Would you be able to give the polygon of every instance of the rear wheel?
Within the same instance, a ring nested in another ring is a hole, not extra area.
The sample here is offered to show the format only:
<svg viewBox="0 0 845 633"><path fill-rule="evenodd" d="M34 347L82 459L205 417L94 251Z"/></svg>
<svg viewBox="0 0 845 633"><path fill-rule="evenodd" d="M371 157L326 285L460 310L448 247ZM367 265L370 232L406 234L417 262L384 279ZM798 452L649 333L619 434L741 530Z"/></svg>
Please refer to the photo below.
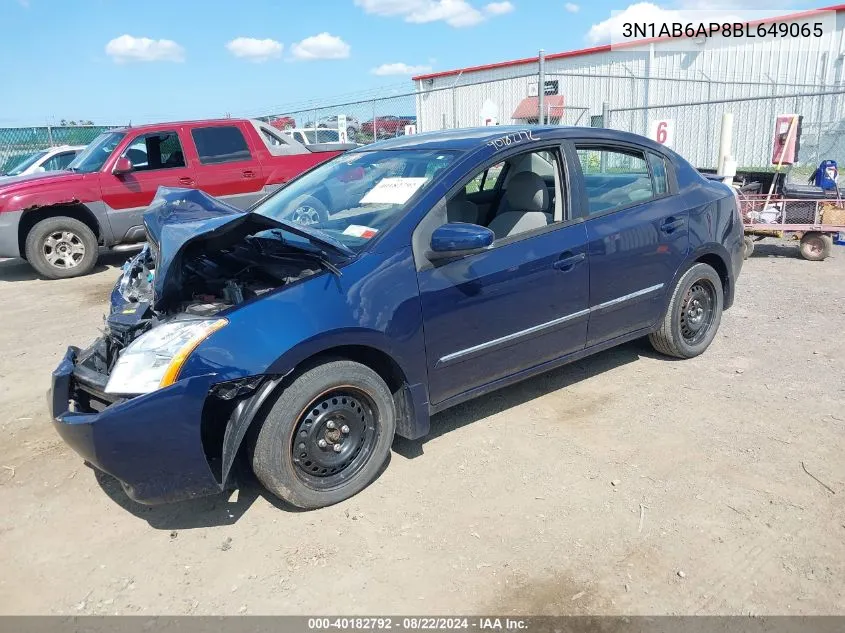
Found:
<svg viewBox="0 0 845 633"><path fill-rule="evenodd" d="M68 278L88 274L95 266L98 256L98 243L94 232L83 222L70 217L60 216L44 219L34 225L27 235L25 243L25 252L26 258L36 271L47 278L54 279Z"/></svg>
<svg viewBox="0 0 845 633"><path fill-rule="evenodd" d="M273 494L299 508L312 509L334 504L353 496L367 486L376 476L388 457L396 426L394 402L387 385L372 369L353 361L339 360L319 365L301 374L281 394L269 412L255 437L252 456L253 469L260 482Z"/></svg>
<svg viewBox="0 0 845 633"><path fill-rule="evenodd" d="M721 279L712 267L702 262L691 267L678 281L675 287L662 323L657 331L649 335L650 342L657 351L667 355L685 359L694 357L705 351L714 338L720 323L724 299Z"/></svg>
<svg viewBox="0 0 845 633"><path fill-rule="evenodd" d="M830 255L832 247L832 239L827 235L817 232L809 232L804 234L800 242L799 249L801 256L805 259L811 261L821 261L825 259Z"/></svg>

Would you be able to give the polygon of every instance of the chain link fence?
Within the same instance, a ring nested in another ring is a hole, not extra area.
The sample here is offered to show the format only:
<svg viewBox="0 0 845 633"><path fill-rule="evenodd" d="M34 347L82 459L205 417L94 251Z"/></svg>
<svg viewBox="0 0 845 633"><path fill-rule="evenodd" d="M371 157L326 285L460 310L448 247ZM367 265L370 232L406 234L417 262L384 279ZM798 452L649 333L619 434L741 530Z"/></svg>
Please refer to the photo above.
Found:
<svg viewBox="0 0 845 633"><path fill-rule="evenodd" d="M845 165L845 90L839 90L715 100L695 103L675 103L645 107L606 109L607 127L648 135L655 122L672 121L674 130L672 148L700 169L716 169L721 120L725 113L732 113L734 119L732 152L739 171L757 171L771 169L775 122L779 115L796 113L803 116L798 157L799 166L790 170L790 180L807 177L823 159L831 159Z"/></svg>
<svg viewBox="0 0 845 633"><path fill-rule="evenodd" d="M733 154L741 171L771 171L771 154L776 116L793 112L803 116L799 166L791 170L794 179L812 171L821 160L831 158L845 165L845 89L841 86L754 82L686 76L641 77L622 64L613 72L600 73L590 68L567 73L557 70L542 73L544 118L548 124L619 129L648 136L656 121L673 121L673 148L700 169L712 169L716 166L722 114L729 112L734 115ZM493 80L471 82L462 74L417 83L416 89L400 94L352 101L324 103L266 114L258 117L280 129L326 129L314 135L319 141L330 141L343 115L348 139L362 144L406 134L486 125L539 124L541 74L537 65L505 70ZM0 169L7 168L27 155L55 144L86 144L109 126L49 126L43 127L0 129Z"/></svg>
<svg viewBox="0 0 845 633"><path fill-rule="evenodd" d="M44 126L40 127L10 128L0 128L0 172L6 172L26 158L37 152L54 146L67 145L83 146L89 143L102 132L112 128L109 126Z"/></svg>

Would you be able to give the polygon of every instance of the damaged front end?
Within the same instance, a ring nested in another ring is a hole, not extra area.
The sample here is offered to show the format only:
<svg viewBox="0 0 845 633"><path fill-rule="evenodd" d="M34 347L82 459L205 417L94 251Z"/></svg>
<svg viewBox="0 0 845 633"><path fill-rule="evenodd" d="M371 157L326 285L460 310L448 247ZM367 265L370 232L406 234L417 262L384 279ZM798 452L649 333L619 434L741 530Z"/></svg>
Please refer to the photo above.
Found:
<svg viewBox="0 0 845 633"><path fill-rule="evenodd" d="M325 270L340 274L332 260L348 257L352 252L325 236L317 236L306 228L281 222L259 214L242 212L199 191L162 188L144 218L149 241L136 256L127 261L111 295L111 306L102 337L78 355L77 366L81 381L94 387L100 395L124 395L138 393L120 388L110 378L123 352L142 335L162 325L191 321L213 324L229 310Z"/></svg>
<svg viewBox="0 0 845 633"><path fill-rule="evenodd" d="M180 376L182 367L198 344L229 323L228 315L238 307L326 270L339 275L338 267L352 253L328 238L258 214L242 212L197 191L162 188L144 218L149 240L142 250L127 262L111 294L111 307L101 336L85 349L71 348L53 375L50 404L56 429L75 450L96 467L117 477L132 498L149 504L219 491L225 487L238 448L255 411L281 380L281 376L256 375L223 383L211 366L201 375Z"/></svg>

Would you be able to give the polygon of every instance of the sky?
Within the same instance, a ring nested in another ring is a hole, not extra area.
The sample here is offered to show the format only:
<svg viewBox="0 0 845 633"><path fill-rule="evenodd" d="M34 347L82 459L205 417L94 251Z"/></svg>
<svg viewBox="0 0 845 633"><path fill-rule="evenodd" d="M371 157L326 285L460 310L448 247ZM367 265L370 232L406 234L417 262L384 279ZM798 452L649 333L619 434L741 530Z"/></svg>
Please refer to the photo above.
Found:
<svg viewBox="0 0 845 633"><path fill-rule="evenodd" d="M349 101L373 94L395 94L414 91L411 75L533 56L543 47L548 54L606 43L613 11L652 17L679 9L712 9L727 0L672 0L668 2L612 2L605 0L257 0L141 0L0 0L0 127L55 124L62 120L91 120L97 124L121 124L225 116L257 116L280 112L303 104ZM821 5L771 0L732 0L726 5L762 9L803 9Z"/></svg>

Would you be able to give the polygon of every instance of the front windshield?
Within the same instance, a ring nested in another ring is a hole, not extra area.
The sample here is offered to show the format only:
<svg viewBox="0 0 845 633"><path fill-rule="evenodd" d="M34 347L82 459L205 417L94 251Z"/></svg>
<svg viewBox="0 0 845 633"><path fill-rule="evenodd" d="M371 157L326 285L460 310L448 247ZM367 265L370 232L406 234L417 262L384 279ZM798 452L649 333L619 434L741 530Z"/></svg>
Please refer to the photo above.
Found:
<svg viewBox="0 0 845 633"><path fill-rule="evenodd" d="M108 132L100 135L96 138L68 165L67 169L77 172L84 173L91 173L99 171L116 147L124 137L126 133L120 132Z"/></svg>
<svg viewBox="0 0 845 633"><path fill-rule="evenodd" d="M397 150L393 151L367 151L344 154L302 176L256 207L255 212L280 220L302 225L335 239L354 251L362 249L367 242L384 230L405 211L411 198L417 193L426 189L442 170L452 163L456 156L456 152L433 150Z"/></svg>
<svg viewBox="0 0 845 633"><path fill-rule="evenodd" d="M30 167L47 154L47 150L41 151L31 155L26 156L23 160L10 169L6 174L10 176L16 176L21 174Z"/></svg>

